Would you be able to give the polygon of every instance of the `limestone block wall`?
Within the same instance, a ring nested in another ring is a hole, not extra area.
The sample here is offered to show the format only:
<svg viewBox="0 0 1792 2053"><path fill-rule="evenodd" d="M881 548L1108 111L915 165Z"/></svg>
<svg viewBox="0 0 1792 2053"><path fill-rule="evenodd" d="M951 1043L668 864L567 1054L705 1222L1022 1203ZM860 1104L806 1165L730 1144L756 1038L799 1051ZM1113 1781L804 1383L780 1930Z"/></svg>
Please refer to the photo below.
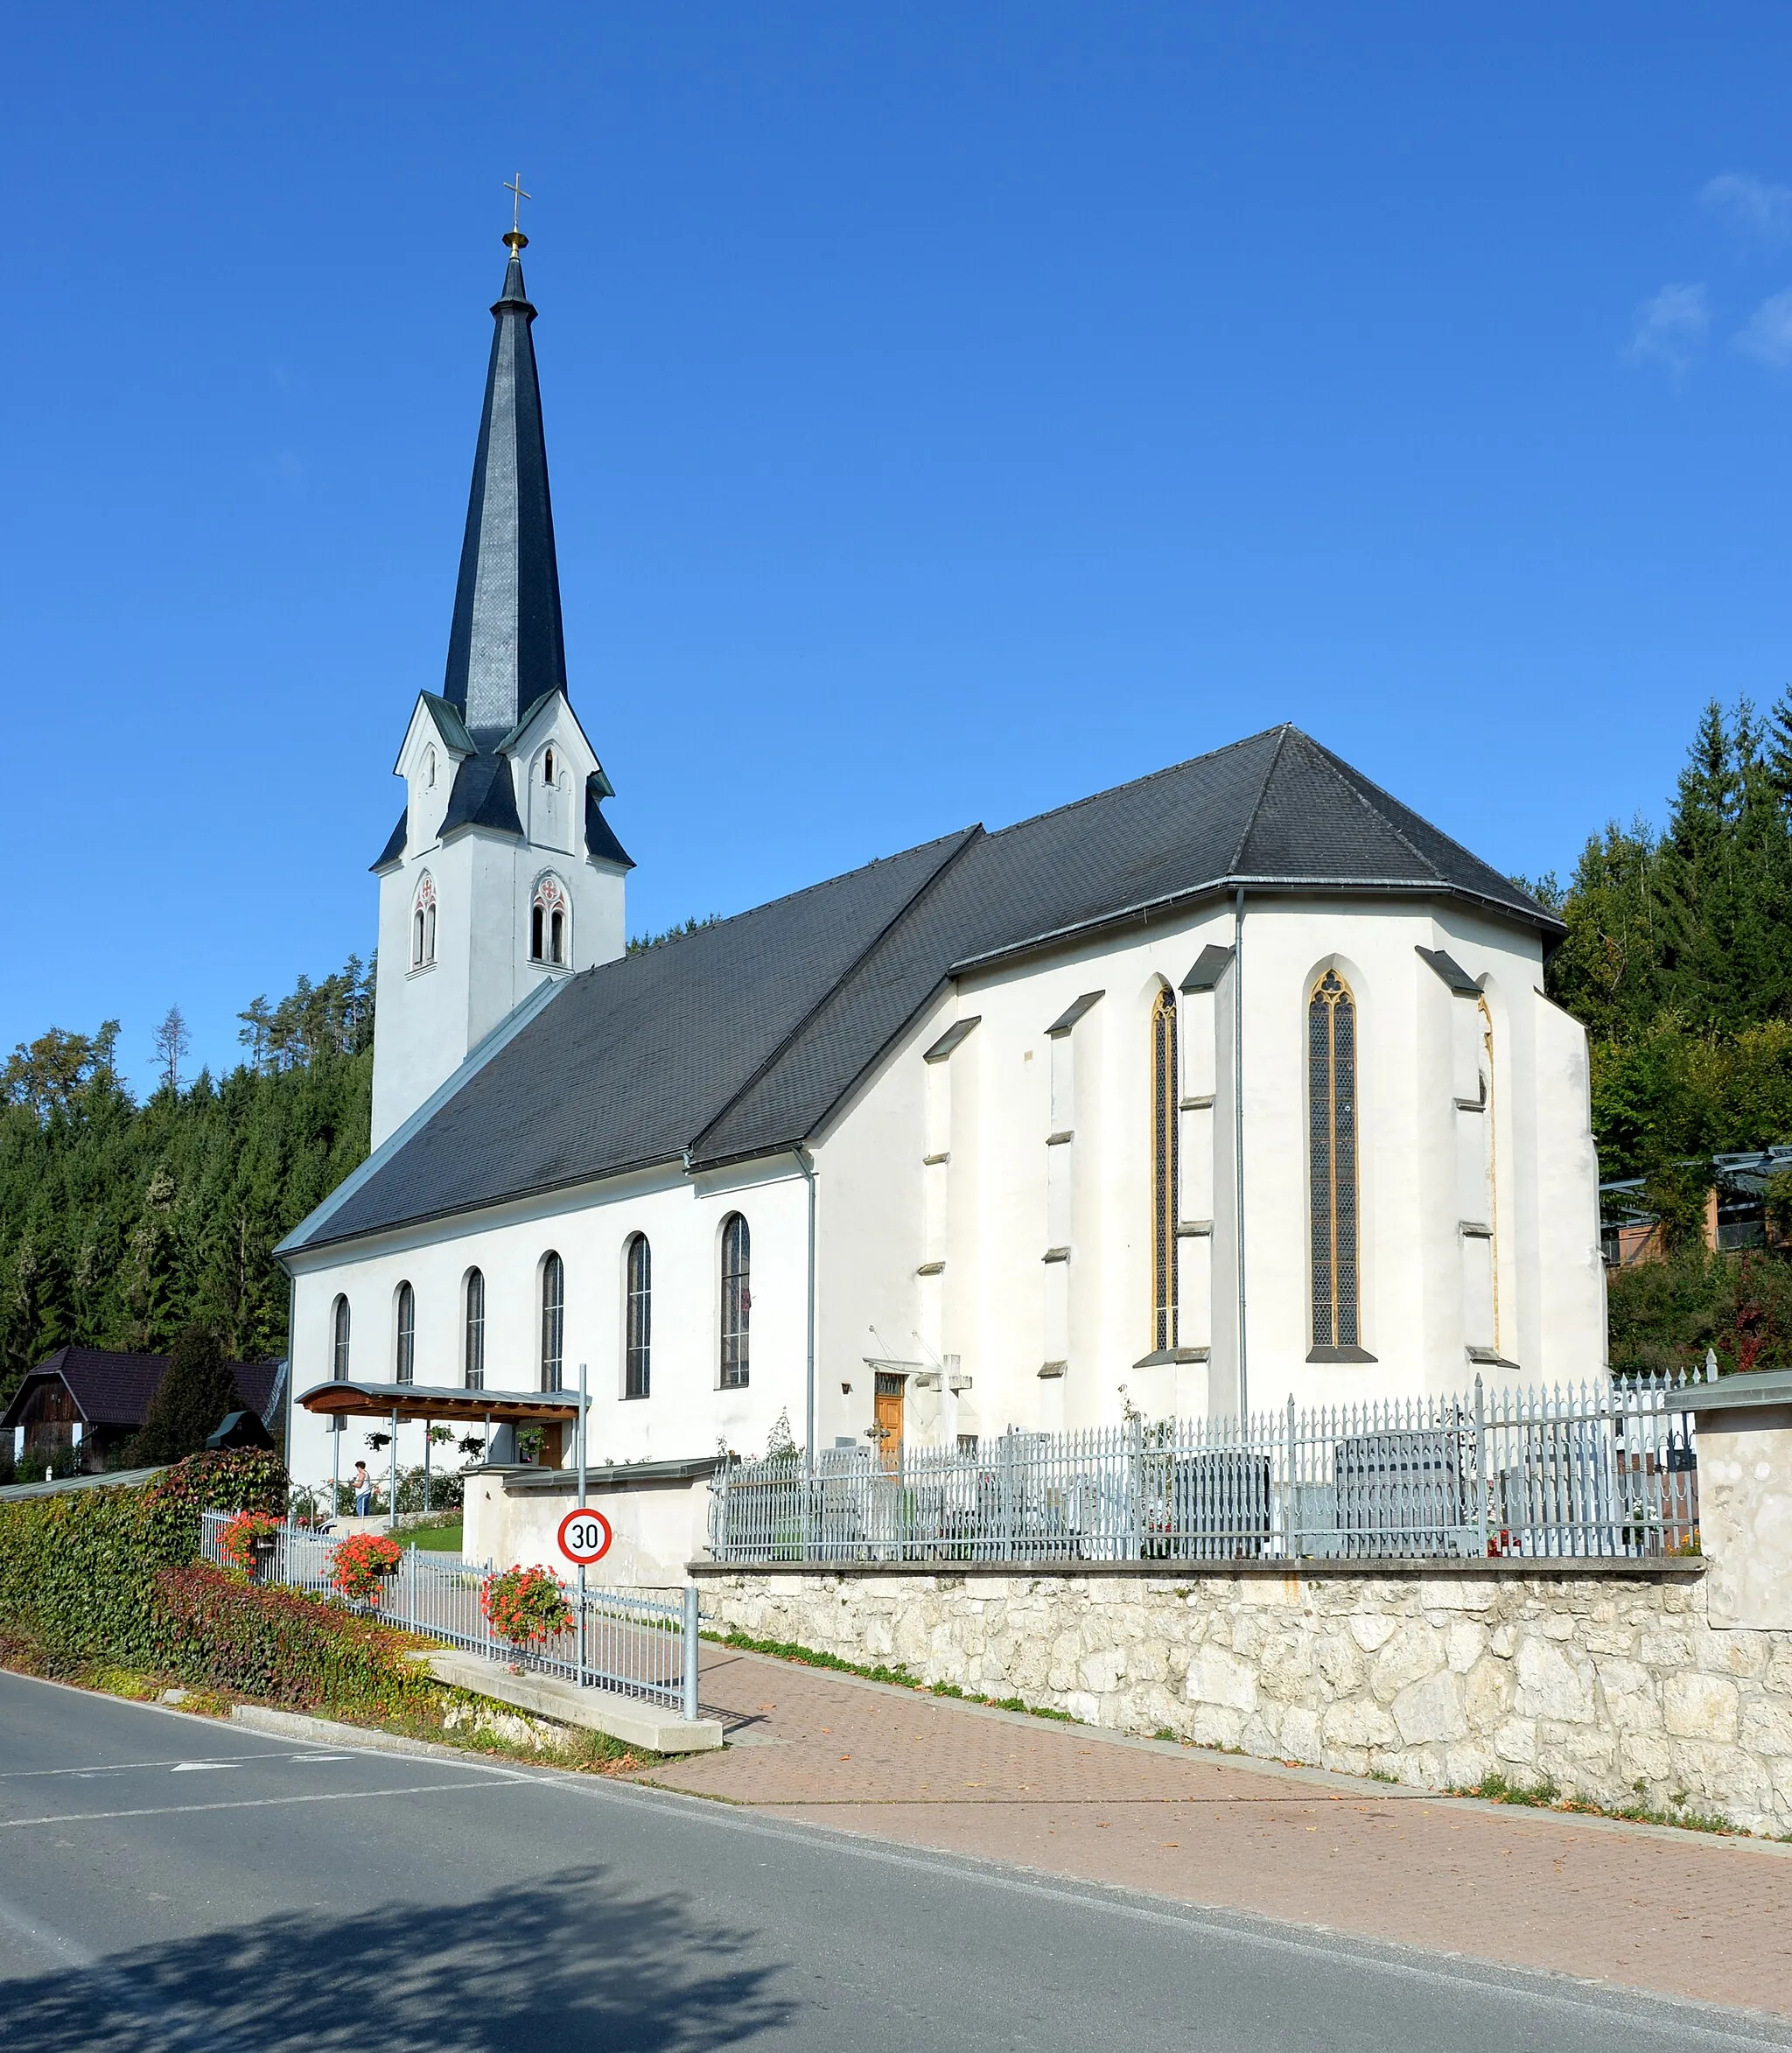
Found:
<svg viewBox="0 0 1792 2053"><path fill-rule="evenodd" d="M1474 1785L1496 1771L1516 1783L1547 1780L1597 1802L1717 1811L1750 1832L1792 1833L1792 1631L1718 1629L1709 1622L1703 1565L1690 1561L1648 1573L1562 1563L1553 1573L1504 1563L1440 1574L1421 1566L1340 1573L892 1573L870 1570L801 1573L698 1566L706 1626L821 1649L860 1662L904 1663L920 1678L1064 1710L1089 1723L1138 1734L1169 1733L1199 1743L1434 1787Z"/></svg>

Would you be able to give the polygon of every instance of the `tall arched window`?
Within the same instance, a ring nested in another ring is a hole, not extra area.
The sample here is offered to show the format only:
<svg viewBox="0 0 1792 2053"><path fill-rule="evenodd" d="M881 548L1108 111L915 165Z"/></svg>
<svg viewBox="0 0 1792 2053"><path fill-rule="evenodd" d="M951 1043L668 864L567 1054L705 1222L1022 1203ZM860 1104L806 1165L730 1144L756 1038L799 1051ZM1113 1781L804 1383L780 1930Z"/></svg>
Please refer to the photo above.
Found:
<svg viewBox="0 0 1792 2053"><path fill-rule="evenodd" d="M564 1314L564 1264L557 1252L550 1251L542 1261L541 1286L541 1387L545 1392L562 1390Z"/></svg>
<svg viewBox="0 0 1792 2053"><path fill-rule="evenodd" d="M536 885L533 896L530 921L530 949L533 960L563 966L569 959L570 904L564 888L553 878L544 878Z"/></svg>
<svg viewBox="0 0 1792 2053"><path fill-rule="evenodd" d="M746 1387L749 1380L749 1334L751 1307L749 1229L744 1216L735 1212L724 1221L721 1244L721 1321L720 1381L723 1388Z"/></svg>
<svg viewBox="0 0 1792 2053"><path fill-rule="evenodd" d="M545 786L551 787L555 784L555 752L550 746L544 753L543 760L543 782Z"/></svg>
<svg viewBox="0 0 1792 2053"><path fill-rule="evenodd" d="M1312 1345L1317 1349L1359 1347L1356 1016L1353 995L1335 970L1327 970L1311 990L1308 1015L1309 1149L1312 1316Z"/></svg>
<svg viewBox="0 0 1792 2053"><path fill-rule="evenodd" d="M464 1343L465 1387L474 1390L484 1388L485 1358L485 1285L482 1272L475 1267L468 1271L465 1284L465 1327Z"/></svg>
<svg viewBox="0 0 1792 2053"><path fill-rule="evenodd" d="M425 872L418 883L414 898L411 927L411 965L414 970L432 965L436 957L437 895L431 875Z"/></svg>
<svg viewBox="0 0 1792 2053"><path fill-rule="evenodd" d="M637 1233L627 1243L626 1269L625 1398L643 1399L651 1394L651 1251L647 1236Z"/></svg>
<svg viewBox="0 0 1792 2053"><path fill-rule="evenodd" d="M407 1280L401 1282L397 1293L395 1364L395 1380L402 1385L414 1382L415 1336L415 1303L412 1286Z"/></svg>
<svg viewBox="0 0 1792 2053"><path fill-rule="evenodd" d="M338 1295L334 1300L332 1314L332 1375L333 1380L346 1380L350 1371L350 1310L346 1295Z"/></svg>
<svg viewBox="0 0 1792 2053"><path fill-rule="evenodd" d="M1177 1014L1174 993L1164 988L1153 1004L1151 1026L1151 1146L1152 1150L1153 1349L1172 1350L1178 1345L1178 1305L1176 1244L1178 1216L1178 1094Z"/></svg>
<svg viewBox="0 0 1792 2053"><path fill-rule="evenodd" d="M1487 1218L1489 1237L1492 1307L1492 1343L1496 1353L1502 1350L1500 1310L1499 1233L1499 1209L1497 1182L1497 1111L1493 1021L1487 998L1483 993L1477 1003L1481 1022L1484 1065L1484 1153Z"/></svg>

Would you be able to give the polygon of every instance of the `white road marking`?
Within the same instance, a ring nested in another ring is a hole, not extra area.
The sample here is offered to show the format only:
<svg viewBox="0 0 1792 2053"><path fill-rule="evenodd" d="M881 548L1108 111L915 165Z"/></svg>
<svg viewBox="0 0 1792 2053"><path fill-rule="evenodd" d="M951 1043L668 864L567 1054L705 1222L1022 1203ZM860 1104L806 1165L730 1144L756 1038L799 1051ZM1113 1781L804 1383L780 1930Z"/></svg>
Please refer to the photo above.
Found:
<svg viewBox="0 0 1792 2053"><path fill-rule="evenodd" d="M447 1791L489 1789L500 1785L496 1779L320 1793L193 1804L140 1807L91 1813L55 1814L34 1818L0 1819L0 1831L13 1829L234 1810L346 1801L368 1801L382 1797ZM533 1779L521 1776L503 1777L503 1781L524 1781Z"/></svg>
<svg viewBox="0 0 1792 2053"><path fill-rule="evenodd" d="M184 1756L180 1760L162 1759L27 1770L0 1770L0 1782L53 1777L90 1778L98 1776L158 1769L166 1769L189 1764ZM269 1750L217 1757L200 1757L204 1764L234 1765L245 1762L273 1762L318 1759L344 1760L360 1756L337 1754L321 1755L311 1750L298 1754Z"/></svg>
<svg viewBox="0 0 1792 2053"><path fill-rule="evenodd" d="M170 1771L174 1773L217 1771L228 1769L237 1765L234 1762L216 1760L206 1761L185 1761L173 1764Z"/></svg>

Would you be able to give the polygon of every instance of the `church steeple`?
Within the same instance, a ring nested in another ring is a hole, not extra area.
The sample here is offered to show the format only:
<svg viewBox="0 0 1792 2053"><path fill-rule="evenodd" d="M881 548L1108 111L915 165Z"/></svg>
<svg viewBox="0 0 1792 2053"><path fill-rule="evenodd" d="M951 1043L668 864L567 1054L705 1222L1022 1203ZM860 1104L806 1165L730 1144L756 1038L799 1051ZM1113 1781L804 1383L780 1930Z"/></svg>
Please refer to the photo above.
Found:
<svg viewBox="0 0 1792 2053"><path fill-rule="evenodd" d="M526 296L521 257L528 238L515 227L503 238L510 251L500 298L491 307L495 324L460 564L443 695L457 710L482 752L488 752L542 696L566 687L562 615L539 389L530 330L536 311Z"/></svg>
<svg viewBox="0 0 1792 2053"><path fill-rule="evenodd" d="M633 866L601 810L612 787L567 697L562 618L540 402L521 254L527 240L514 221L486 388L444 690L418 694L394 769L406 783L406 807L374 868L382 893L371 1133L376 1146L396 1132L519 1005L625 951L626 873Z"/></svg>

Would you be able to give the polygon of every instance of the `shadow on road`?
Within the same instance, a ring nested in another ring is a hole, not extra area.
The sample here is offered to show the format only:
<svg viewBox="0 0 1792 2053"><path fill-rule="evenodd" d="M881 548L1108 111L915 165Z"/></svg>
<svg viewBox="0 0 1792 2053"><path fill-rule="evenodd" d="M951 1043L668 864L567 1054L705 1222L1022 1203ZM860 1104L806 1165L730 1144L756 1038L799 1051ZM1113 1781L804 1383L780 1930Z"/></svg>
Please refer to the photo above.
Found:
<svg viewBox="0 0 1792 2053"><path fill-rule="evenodd" d="M393 1903L352 1914L292 1913L216 1934L110 1955L84 1973L64 1969L0 1985L0 2040L10 2053L132 2053L150 2046L216 2053L258 2053L282 2047L410 2053L546 2053L546 2049L696 2049L735 2045L788 2020L794 2006L771 1990L784 1964L750 1959L753 1933L696 1922L682 1895L616 1893L596 1865L545 1883L526 1883L453 1906Z"/></svg>

